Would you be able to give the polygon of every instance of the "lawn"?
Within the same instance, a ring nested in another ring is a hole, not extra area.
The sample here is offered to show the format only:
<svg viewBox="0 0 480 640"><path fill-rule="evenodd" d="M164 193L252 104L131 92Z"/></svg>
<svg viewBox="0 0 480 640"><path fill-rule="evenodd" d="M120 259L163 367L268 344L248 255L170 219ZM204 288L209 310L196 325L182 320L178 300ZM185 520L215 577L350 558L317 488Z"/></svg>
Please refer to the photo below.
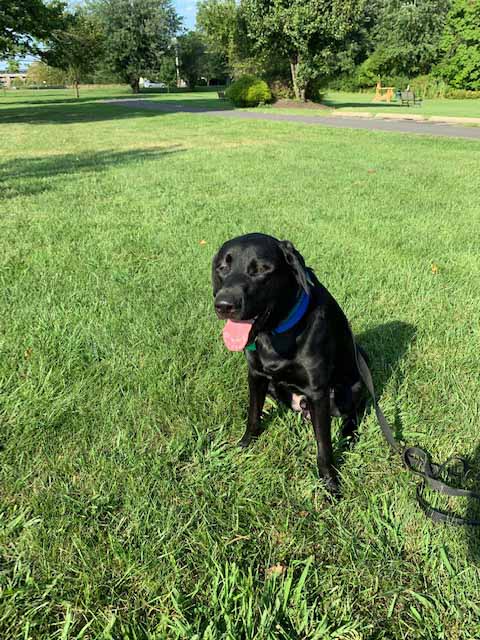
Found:
<svg viewBox="0 0 480 640"><path fill-rule="evenodd" d="M387 103L383 102L372 102L374 91L370 94L364 93L329 92L325 94L324 103L336 110L357 111L365 111L374 113L406 113L424 115L425 117L438 116L475 117L480 119L480 99L425 99L421 106L403 106L398 102Z"/></svg>
<svg viewBox="0 0 480 640"><path fill-rule="evenodd" d="M440 116L478 118L480 123L480 100L472 99L459 100L453 99L426 99L421 106L402 107L399 103L371 102L374 94L337 92L330 91L325 94L320 111L290 108L279 110L275 109L275 113L287 113L303 115L329 115L334 112L368 112L373 115L386 113L399 115L406 114L420 115L425 117ZM82 104L104 99L123 98L131 99L135 98L127 86L119 86L110 88L88 89L80 89L80 101L76 100L72 90L25 90L4 92L4 100L0 91L0 105L5 108L15 107L20 117L23 113L19 106L46 105L64 102ZM199 91L192 93L160 93L154 90L144 91L138 97L154 101L180 102L194 105L198 108L215 109L233 109L231 102L218 100L216 91ZM274 109L270 104L257 109L269 113Z"/></svg>
<svg viewBox="0 0 480 640"><path fill-rule="evenodd" d="M234 446L243 431L247 396L244 356L227 352L220 338L221 327L212 310L209 263L216 248L229 237L255 229L292 240L344 308L362 345L368 350L383 409L407 442L426 447L438 461L456 453L469 457L477 474L480 469L479 419L480 264L478 142L306 126L298 123L231 120L211 116L136 110L94 101L56 103L44 93L41 105L22 95L0 98L0 293L0 422L1 428L0 637L10 640L108 639L287 640L471 639L480 637L480 535L477 530L435 525L425 518L415 501L415 479L387 449L372 413L362 422L359 445L342 455L334 425L336 458L343 480L343 499L330 504L316 474L314 434L293 415L269 410L267 432L245 453ZM476 513L472 503L450 502L462 514Z"/></svg>

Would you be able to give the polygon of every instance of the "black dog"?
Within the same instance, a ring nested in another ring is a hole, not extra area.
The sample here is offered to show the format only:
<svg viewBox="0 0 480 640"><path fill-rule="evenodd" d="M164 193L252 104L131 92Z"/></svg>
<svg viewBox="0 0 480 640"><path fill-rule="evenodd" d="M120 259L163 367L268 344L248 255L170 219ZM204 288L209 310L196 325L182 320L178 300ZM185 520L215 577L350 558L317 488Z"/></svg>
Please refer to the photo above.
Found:
<svg viewBox="0 0 480 640"><path fill-rule="evenodd" d="M358 370L354 343L347 319L338 304L316 277L290 242L278 240L268 235L255 233L238 237L225 243L213 259L212 274L215 309L219 317L228 321L223 334L227 345L231 350L245 350L248 363L249 407L247 428L239 444L245 447L261 433L261 414L267 393L309 416L312 421L317 444L317 460L319 472L332 492L338 491L337 475L333 465L331 434L331 415L342 417L342 436L353 439L365 407L366 395Z"/></svg>

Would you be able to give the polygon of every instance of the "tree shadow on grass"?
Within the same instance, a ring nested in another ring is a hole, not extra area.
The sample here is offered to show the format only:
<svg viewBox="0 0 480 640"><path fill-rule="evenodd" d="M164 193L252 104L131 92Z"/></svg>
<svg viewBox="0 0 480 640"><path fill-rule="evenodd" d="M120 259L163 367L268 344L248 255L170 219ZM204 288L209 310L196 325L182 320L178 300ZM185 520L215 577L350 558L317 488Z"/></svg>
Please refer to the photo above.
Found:
<svg viewBox="0 0 480 640"><path fill-rule="evenodd" d="M141 96L137 97L126 96L119 99L109 98L98 100L87 99L79 104L61 101L57 104L43 101L36 105L25 107L0 109L0 125L9 123L38 125L43 124L68 124L82 122L95 122L113 120L123 120L128 118L149 117L179 113L205 113L219 111L230 110L234 107L227 101L205 98L183 100L179 99L160 101L149 100Z"/></svg>
<svg viewBox="0 0 480 640"><path fill-rule="evenodd" d="M0 191L2 198L12 198L25 195L34 195L51 189L55 187L56 180L75 174L98 173L115 165L163 159L185 150L179 145L173 145L168 147L159 147L121 151L106 150L97 152L88 152L16 159L0 164Z"/></svg>
<svg viewBox="0 0 480 640"><path fill-rule="evenodd" d="M42 105L73 104L80 105L84 103L89 103L100 102L106 99L113 99L132 98L133 94L120 93L117 95L101 96L81 95L78 99L72 95L72 97L64 96L66 97L46 97L45 95L41 98L24 99L22 96L15 100L9 100L0 98L0 106L9 105L9 106L34 105Z"/></svg>
<svg viewBox="0 0 480 640"><path fill-rule="evenodd" d="M379 109L395 110L402 107L401 103L373 102L343 102L331 99L326 98L322 100L322 104L329 107L333 109L346 108L364 108L376 110Z"/></svg>

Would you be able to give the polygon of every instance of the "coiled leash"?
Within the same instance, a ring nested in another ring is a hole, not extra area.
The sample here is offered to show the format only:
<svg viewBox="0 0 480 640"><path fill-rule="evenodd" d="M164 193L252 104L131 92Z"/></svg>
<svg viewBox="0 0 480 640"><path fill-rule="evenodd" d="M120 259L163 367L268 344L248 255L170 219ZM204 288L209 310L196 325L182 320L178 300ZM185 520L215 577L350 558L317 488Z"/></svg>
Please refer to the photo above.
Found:
<svg viewBox="0 0 480 640"><path fill-rule="evenodd" d="M472 498L480 502L480 494L467 489L457 488L449 484L446 480L455 478L458 484L464 479L468 471L468 463L462 458L454 455L441 465L432 462L429 453L423 449L415 446L407 447L397 440L377 401L371 372L364 358L358 349L352 332L356 362L361 378L371 396L377 419L385 438L392 449L401 456L404 464L409 471L420 476L422 480L416 487L416 498L424 513L435 522L467 526L480 526L480 519L462 517L448 511L443 511L430 505L424 497L424 492L426 487L434 491L447 496Z"/></svg>

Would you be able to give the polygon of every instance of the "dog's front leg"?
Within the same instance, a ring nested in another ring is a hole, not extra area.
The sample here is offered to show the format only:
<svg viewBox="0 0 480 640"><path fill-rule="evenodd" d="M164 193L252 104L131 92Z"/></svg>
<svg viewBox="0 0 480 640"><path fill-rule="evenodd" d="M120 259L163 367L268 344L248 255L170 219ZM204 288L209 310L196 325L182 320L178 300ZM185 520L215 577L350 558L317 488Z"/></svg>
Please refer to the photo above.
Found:
<svg viewBox="0 0 480 640"><path fill-rule="evenodd" d="M249 370L248 376L249 396L249 404L247 428L242 438L239 442L239 446L246 448L253 439L257 438L261 432L261 416L268 388L268 379L263 376L256 375Z"/></svg>
<svg viewBox="0 0 480 640"><path fill-rule="evenodd" d="M339 493L339 486L336 471L333 466L333 454L331 436L331 428L330 405L329 388L318 390L318 393L307 398L315 436L317 445L317 465L320 476L325 480L328 490L333 494Z"/></svg>

